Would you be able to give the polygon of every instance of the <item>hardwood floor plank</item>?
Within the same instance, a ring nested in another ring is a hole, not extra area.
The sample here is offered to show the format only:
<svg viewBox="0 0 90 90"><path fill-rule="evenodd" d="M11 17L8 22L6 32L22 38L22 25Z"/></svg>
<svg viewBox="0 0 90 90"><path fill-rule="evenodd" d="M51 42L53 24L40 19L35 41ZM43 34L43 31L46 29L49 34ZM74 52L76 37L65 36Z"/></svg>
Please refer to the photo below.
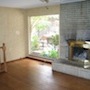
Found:
<svg viewBox="0 0 90 90"><path fill-rule="evenodd" d="M40 61L36 61L31 59L24 59L17 61L8 63L8 71L9 72L0 74L0 90L90 90L90 80L88 80L80 78L65 74L61 73L60 73L53 71L52 70L51 64L45 63Z"/></svg>

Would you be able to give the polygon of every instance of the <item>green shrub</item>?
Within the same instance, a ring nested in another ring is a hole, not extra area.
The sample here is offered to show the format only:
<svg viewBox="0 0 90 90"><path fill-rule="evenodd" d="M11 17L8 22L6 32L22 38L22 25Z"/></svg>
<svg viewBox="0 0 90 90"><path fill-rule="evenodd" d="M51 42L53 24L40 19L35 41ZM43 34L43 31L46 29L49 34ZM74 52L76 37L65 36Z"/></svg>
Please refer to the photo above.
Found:
<svg viewBox="0 0 90 90"><path fill-rule="evenodd" d="M32 39L32 43L31 41L32 45L31 48L32 46L32 50L36 50L39 49L39 40L38 36L33 36Z"/></svg>
<svg viewBox="0 0 90 90"><path fill-rule="evenodd" d="M47 52L43 51L41 55L46 57L58 59L59 55L58 56L58 51L54 50L50 50L50 52L49 50L47 54Z"/></svg>
<svg viewBox="0 0 90 90"><path fill-rule="evenodd" d="M45 57L48 57L48 55L44 50L41 55Z"/></svg>
<svg viewBox="0 0 90 90"><path fill-rule="evenodd" d="M56 58L57 60L58 56L59 58L58 51L54 50L50 50L52 51L49 51L49 57L52 58Z"/></svg>

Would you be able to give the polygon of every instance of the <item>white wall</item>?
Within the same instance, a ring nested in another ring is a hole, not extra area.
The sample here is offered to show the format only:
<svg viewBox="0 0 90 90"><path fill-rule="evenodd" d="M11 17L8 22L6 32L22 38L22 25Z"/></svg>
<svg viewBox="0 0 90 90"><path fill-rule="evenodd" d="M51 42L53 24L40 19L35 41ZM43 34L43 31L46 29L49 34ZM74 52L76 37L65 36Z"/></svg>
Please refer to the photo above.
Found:
<svg viewBox="0 0 90 90"><path fill-rule="evenodd" d="M34 16L45 15L56 14L60 14L60 5L53 5L55 6L42 7L37 8L27 9L27 16Z"/></svg>
<svg viewBox="0 0 90 90"><path fill-rule="evenodd" d="M6 49L7 47L6 51L7 61L9 61L21 58L26 56L27 54L27 47L26 43L27 45L26 36L26 32L24 20L24 15L21 10L17 9L5 8L1 8L0 6L0 45L1 47L2 43L5 43L6 45Z"/></svg>

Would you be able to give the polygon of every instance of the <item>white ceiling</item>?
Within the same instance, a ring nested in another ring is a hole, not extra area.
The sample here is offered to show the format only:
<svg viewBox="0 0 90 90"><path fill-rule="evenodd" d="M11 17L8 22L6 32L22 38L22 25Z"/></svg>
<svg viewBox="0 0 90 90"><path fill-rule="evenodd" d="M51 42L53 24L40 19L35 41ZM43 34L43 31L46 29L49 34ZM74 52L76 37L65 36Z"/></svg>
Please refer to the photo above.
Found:
<svg viewBox="0 0 90 90"><path fill-rule="evenodd" d="M56 5L62 4L65 3L75 2L82 1L86 1L84 0L49 0L49 2L48 3L42 2L40 1L42 0L0 0L0 5L1 7L5 7L18 8L25 8L23 9L30 8L39 7L43 6Z"/></svg>

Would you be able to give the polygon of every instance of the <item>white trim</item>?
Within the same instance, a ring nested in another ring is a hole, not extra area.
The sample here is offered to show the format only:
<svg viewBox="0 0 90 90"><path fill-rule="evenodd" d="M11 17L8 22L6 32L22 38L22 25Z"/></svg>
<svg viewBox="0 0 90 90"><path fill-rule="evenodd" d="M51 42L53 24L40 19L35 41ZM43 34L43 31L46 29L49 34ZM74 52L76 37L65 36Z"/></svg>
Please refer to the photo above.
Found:
<svg viewBox="0 0 90 90"><path fill-rule="evenodd" d="M51 62L55 60L47 58L34 55L30 55L27 57L39 60L46 62L50 62L53 63Z"/></svg>

